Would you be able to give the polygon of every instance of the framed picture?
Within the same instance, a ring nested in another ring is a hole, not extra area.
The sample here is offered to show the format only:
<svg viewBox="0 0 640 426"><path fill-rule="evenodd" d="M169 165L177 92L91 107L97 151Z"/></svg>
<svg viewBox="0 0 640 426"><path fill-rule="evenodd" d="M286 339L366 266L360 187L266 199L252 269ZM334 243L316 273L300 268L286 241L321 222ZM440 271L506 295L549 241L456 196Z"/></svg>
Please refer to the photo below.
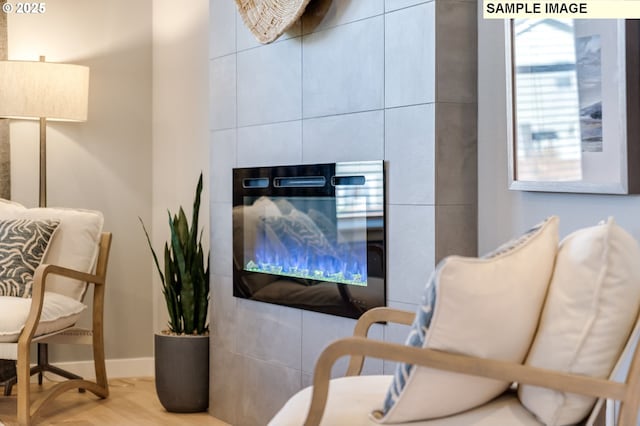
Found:
<svg viewBox="0 0 640 426"><path fill-rule="evenodd" d="M510 189L532 191L626 194L640 193L640 26L638 20L515 19L506 21L507 109L509 129L509 149Z"/></svg>

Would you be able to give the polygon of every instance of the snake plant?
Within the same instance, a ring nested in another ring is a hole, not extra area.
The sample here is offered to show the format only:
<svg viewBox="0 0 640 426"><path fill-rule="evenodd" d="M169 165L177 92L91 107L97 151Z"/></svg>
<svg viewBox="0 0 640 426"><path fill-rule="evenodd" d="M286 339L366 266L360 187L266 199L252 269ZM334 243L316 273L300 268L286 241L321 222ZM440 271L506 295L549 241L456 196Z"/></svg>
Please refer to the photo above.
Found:
<svg viewBox="0 0 640 426"><path fill-rule="evenodd" d="M206 266L202 242L202 232L198 233L198 222L203 179L201 172L196 190L191 227L189 224L183 208L179 208L178 214L172 215L168 210L170 233L170 241L164 243L164 273L160 264L143 221L139 218L146 236L157 269L160 276L164 296L169 316L169 332L176 334L190 334L200 335L208 333L207 317L209 300L209 255L206 256Z"/></svg>

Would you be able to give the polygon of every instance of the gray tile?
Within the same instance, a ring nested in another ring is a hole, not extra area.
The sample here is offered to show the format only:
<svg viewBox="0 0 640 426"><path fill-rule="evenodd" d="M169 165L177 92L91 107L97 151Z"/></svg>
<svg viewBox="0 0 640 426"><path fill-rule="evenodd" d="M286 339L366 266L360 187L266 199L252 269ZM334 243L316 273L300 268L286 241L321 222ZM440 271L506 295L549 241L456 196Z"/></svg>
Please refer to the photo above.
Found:
<svg viewBox="0 0 640 426"><path fill-rule="evenodd" d="M210 384L209 413L215 417L235 426L237 423L238 402L245 396L241 391L241 379L244 373L243 364L243 358L222 348L217 347L212 343L210 350Z"/></svg>
<svg viewBox="0 0 640 426"><path fill-rule="evenodd" d="M236 15L237 13L235 3L228 0L210 0L209 4L210 18L210 35L209 50L210 58L213 58L233 53L236 51Z"/></svg>
<svg viewBox="0 0 640 426"><path fill-rule="evenodd" d="M231 203L220 203L212 202L210 211L211 221L211 256L210 263L211 273L215 275L232 277L232 238Z"/></svg>
<svg viewBox="0 0 640 426"><path fill-rule="evenodd" d="M311 34L303 37L303 111L304 117L313 117L378 109L383 107L384 74L384 32L383 17L379 16Z"/></svg>
<svg viewBox="0 0 640 426"><path fill-rule="evenodd" d="M352 336L356 321L352 319L308 311L302 311L303 324L302 343L302 371L311 374L313 373L316 362L322 351L328 344L340 338ZM366 359L362 374L382 374L382 360L376 359ZM334 365L332 371L332 377L343 377L348 365L348 358L345 357L338 360ZM374 325L368 334L372 339L382 340L383 334L381 325Z"/></svg>
<svg viewBox="0 0 640 426"><path fill-rule="evenodd" d="M436 94L438 102L476 102L477 96L477 8L475 3L455 1L436 1L436 30L437 34L436 41Z"/></svg>
<svg viewBox="0 0 640 426"><path fill-rule="evenodd" d="M299 38L267 45L238 53L237 66L238 125L243 126L300 119L301 114L301 42Z"/></svg>
<svg viewBox="0 0 640 426"><path fill-rule="evenodd" d="M259 302L243 299L237 299L236 308L237 306L236 321L237 327L236 350L243 355L294 369L300 369L301 361L302 318L300 310L272 304Z"/></svg>
<svg viewBox="0 0 640 426"><path fill-rule="evenodd" d="M308 5L302 20L303 25L302 29L304 35L313 32L382 14L384 10L384 0L350 1L318 0L312 2Z"/></svg>
<svg viewBox="0 0 640 426"><path fill-rule="evenodd" d="M434 253L435 232L434 225L435 215L433 206L422 206L390 205L388 209L389 215L387 235L388 235L388 283L387 292L389 302L419 303L423 290L434 267L435 251Z"/></svg>
<svg viewBox="0 0 640 426"><path fill-rule="evenodd" d="M387 177L388 199L391 204L435 204L435 166L434 162L435 152L435 106L431 104L385 110L385 158L387 162Z"/></svg>
<svg viewBox="0 0 640 426"><path fill-rule="evenodd" d="M307 387L312 386L313 382L313 375L309 373L303 373L305 372L302 373L301 388L303 389Z"/></svg>
<svg viewBox="0 0 640 426"><path fill-rule="evenodd" d="M477 109L475 104L439 103L436 106L436 155L435 159L436 169L436 204L440 205L449 204L477 204L477 135L476 131Z"/></svg>
<svg viewBox="0 0 640 426"><path fill-rule="evenodd" d="M288 122L266 125L239 128L237 136L237 166L242 167L270 166L302 163L301 121Z"/></svg>
<svg viewBox="0 0 640 426"><path fill-rule="evenodd" d="M238 51L241 51L258 47L262 45L255 37L247 27L243 21L239 13L236 13L236 25L237 47ZM302 26L301 20L298 20L283 34L272 43L277 43L281 41L301 36Z"/></svg>
<svg viewBox="0 0 640 426"><path fill-rule="evenodd" d="M384 329L384 340L391 343L404 344L409 333L410 327L411 326L393 323L388 323ZM411 304L396 302L389 302L389 307L403 310L411 312L416 312L418 305L416 304ZM384 360L384 374L394 374L397 363L392 361Z"/></svg>
<svg viewBox="0 0 640 426"><path fill-rule="evenodd" d="M210 160L210 200L213 202L219 202L232 203L232 171L236 161L236 129L212 131L211 133Z"/></svg>
<svg viewBox="0 0 640 426"><path fill-rule="evenodd" d="M385 0L385 12L388 12L412 6L423 3L434 1L435 0Z"/></svg>
<svg viewBox="0 0 640 426"><path fill-rule="evenodd" d="M384 159L384 115L383 110L333 116L304 120L303 125L303 161L307 163L314 162L356 161L377 160Z"/></svg>
<svg viewBox="0 0 640 426"><path fill-rule="evenodd" d="M236 299L233 295L233 282L231 277L223 276L213 275L211 279L211 306L210 325L213 343L216 349L223 349L232 352L236 351Z"/></svg>
<svg viewBox="0 0 640 426"><path fill-rule="evenodd" d="M477 256L477 208L475 204L468 205L436 205L436 263L443 258L449 255Z"/></svg>
<svg viewBox="0 0 640 426"><path fill-rule="evenodd" d="M253 425L264 425L273 417L292 395L300 389L301 377L301 371L250 358L243 357L243 373L239 376L242 381L241 396L236 402L238 409L238 413L236 425L246 426Z"/></svg>
<svg viewBox="0 0 640 426"><path fill-rule="evenodd" d="M386 14L385 29L385 107L391 107L433 102L435 98L435 4L431 2Z"/></svg>
<svg viewBox="0 0 640 426"><path fill-rule="evenodd" d="M236 59L235 55L230 55L211 60L210 65L210 128L213 130L232 128L236 126Z"/></svg>

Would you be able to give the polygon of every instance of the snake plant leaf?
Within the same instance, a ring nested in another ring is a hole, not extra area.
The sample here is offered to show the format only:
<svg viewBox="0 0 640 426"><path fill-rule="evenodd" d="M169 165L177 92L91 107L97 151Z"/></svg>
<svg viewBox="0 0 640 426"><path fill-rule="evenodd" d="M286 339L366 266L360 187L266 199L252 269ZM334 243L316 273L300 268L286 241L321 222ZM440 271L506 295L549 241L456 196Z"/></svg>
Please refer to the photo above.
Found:
<svg viewBox="0 0 640 426"><path fill-rule="evenodd" d="M183 328L181 319L182 317L178 295L180 291L180 282L175 271L175 267L168 244L166 242L164 247L165 269L165 274L167 278L167 284L164 289L165 296L170 322L170 330L175 333L181 333Z"/></svg>
<svg viewBox="0 0 640 426"><path fill-rule="evenodd" d="M148 243L153 255L155 264L162 281L162 289L169 316L169 327L171 332L178 334L206 334L209 330L207 322L208 309L210 298L209 270L210 260L207 252L205 265L205 255L202 246L202 231L199 231L199 212L201 201L202 184L203 178L201 173L198 182L193 206L194 210L190 227L183 208L179 208L178 214L174 215L168 210L170 233L170 241L164 245L164 273L157 256L151 244L150 238L143 222L142 224Z"/></svg>
<svg viewBox="0 0 640 426"><path fill-rule="evenodd" d="M193 282L190 268L187 267L184 250L180 240L181 237L186 236L188 239L188 233L180 232L185 230L186 218L182 209L180 209L181 214L172 222L170 217L169 224L170 224L172 252L178 268L179 275L181 278L180 304L182 309L184 326L184 333L189 334L193 334L194 326L194 297Z"/></svg>
<svg viewBox="0 0 640 426"><path fill-rule="evenodd" d="M203 178L201 173L198 180L194 202L193 206L192 219L192 225L190 231L190 247L197 247L196 241L199 227L199 214L201 199L201 195L203 184Z"/></svg>

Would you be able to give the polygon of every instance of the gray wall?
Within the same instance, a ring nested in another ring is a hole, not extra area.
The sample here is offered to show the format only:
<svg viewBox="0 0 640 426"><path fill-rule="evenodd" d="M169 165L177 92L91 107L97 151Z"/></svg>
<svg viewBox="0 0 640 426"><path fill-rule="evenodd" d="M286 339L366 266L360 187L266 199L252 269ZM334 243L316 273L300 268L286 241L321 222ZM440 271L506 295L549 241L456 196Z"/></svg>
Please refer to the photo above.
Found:
<svg viewBox="0 0 640 426"><path fill-rule="evenodd" d="M449 253L473 254L476 248L476 2L467 0L318 0L311 2L301 22L273 44L260 46L240 20L233 1L211 0L210 70L212 307L211 414L235 425L264 424L295 391L310 384L315 361L326 343L353 332L354 320L234 298L232 294L231 175L232 167L384 159L387 167L388 305L414 310L436 260ZM373 329L373 336L391 341L404 341L406 329L380 326ZM392 373L394 365L371 359L365 366L366 373ZM334 374L342 373L347 363L341 362Z"/></svg>
<svg viewBox="0 0 640 426"><path fill-rule="evenodd" d="M640 196L586 195L558 193L537 193L508 190L506 102L505 97L504 26L503 20L483 20L479 6L478 25L478 141L479 252L483 252L491 249L546 217L553 214L560 216L560 231L563 236L578 228L592 225L612 215L619 224L640 240Z"/></svg>

